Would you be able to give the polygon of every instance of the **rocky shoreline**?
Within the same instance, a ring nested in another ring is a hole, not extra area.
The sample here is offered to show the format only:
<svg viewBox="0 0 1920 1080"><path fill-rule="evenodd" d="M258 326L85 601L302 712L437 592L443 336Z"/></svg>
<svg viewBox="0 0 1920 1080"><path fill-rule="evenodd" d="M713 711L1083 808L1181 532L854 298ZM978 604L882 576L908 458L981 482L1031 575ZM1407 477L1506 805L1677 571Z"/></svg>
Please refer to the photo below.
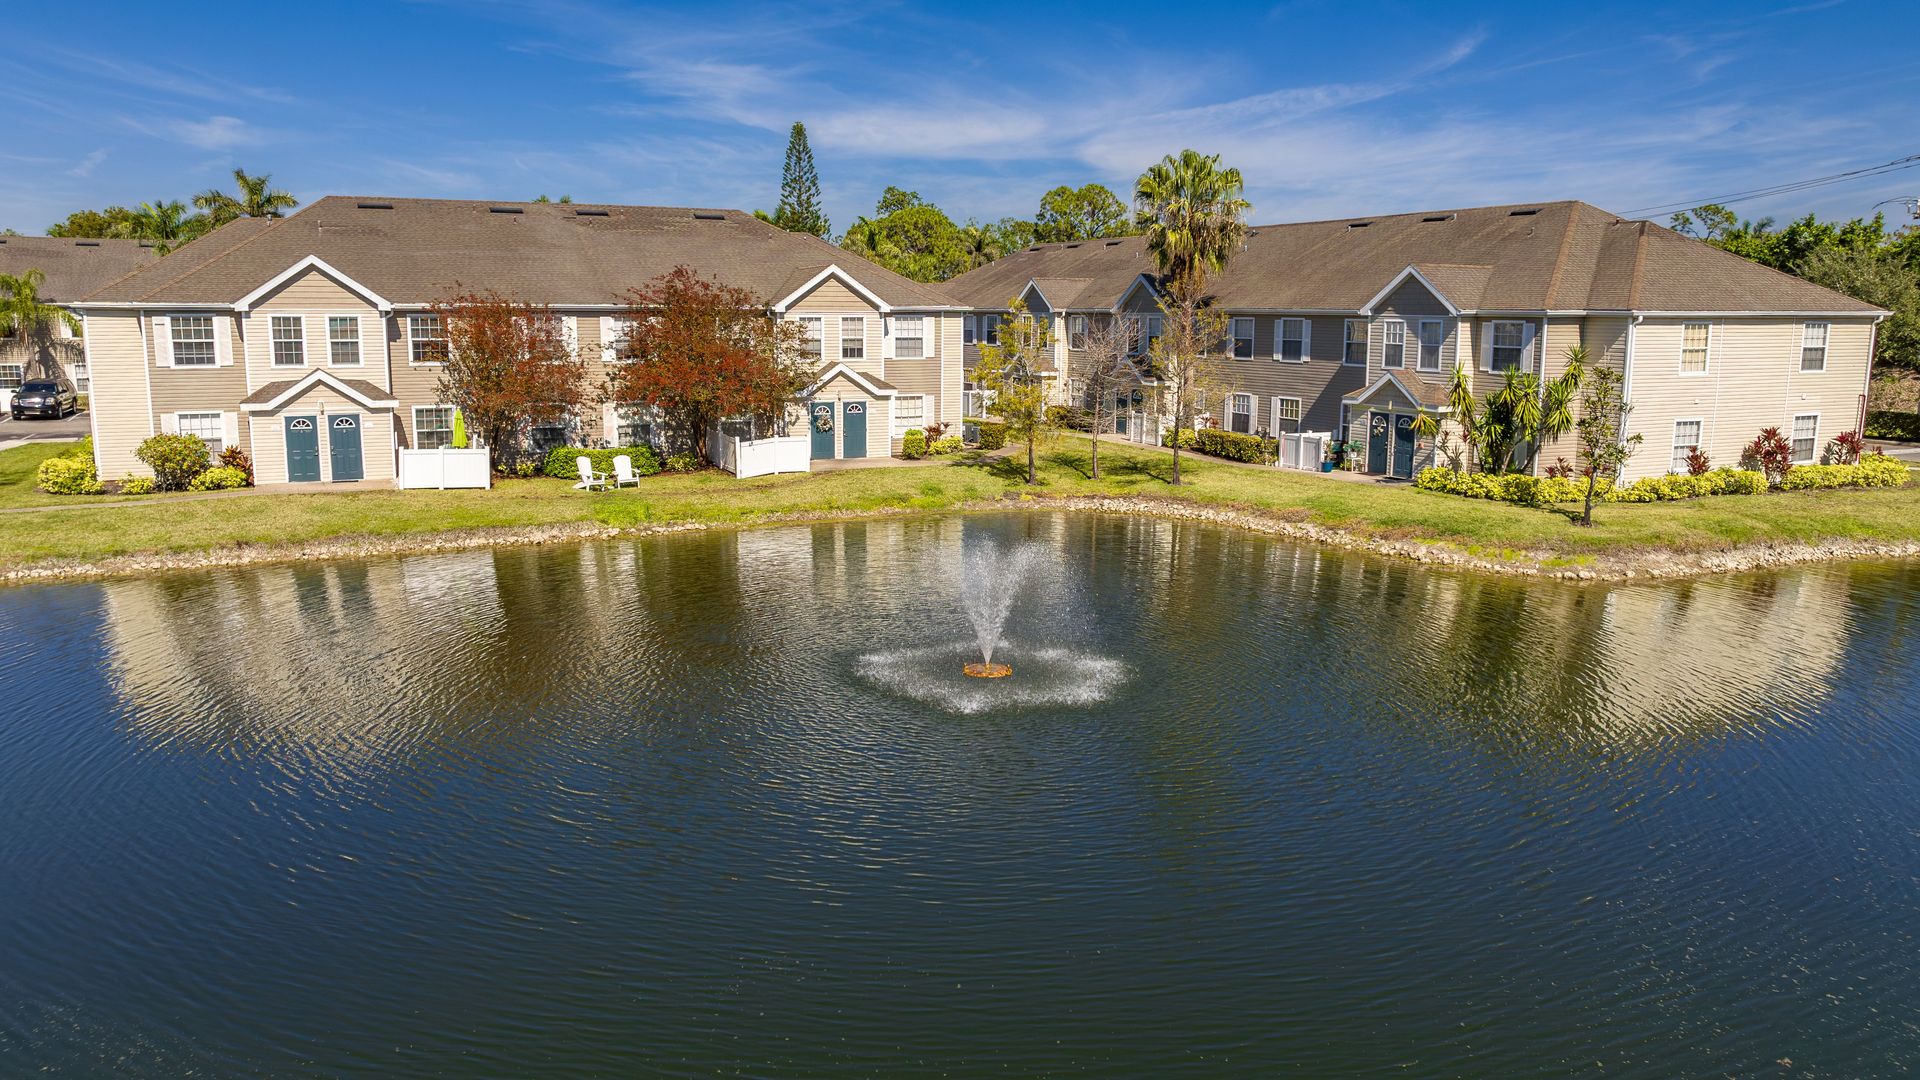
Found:
<svg viewBox="0 0 1920 1080"><path fill-rule="evenodd" d="M1548 551L1522 552L1524 559L1495 558L1441 542L1378 538L1358 531L1288 519L1284 513L1147 496L1088 496L1038 497L1010 495L1005 499L973 502L946 511L891 507L865 511L828 511L769 514L741 523L663 523L623 528L589 523L493 528L384 537L351 536L299 543L263 545L247 544L193 552L136 554L93 560L43 560L0 570L0 585L68 581L287 563L465 551L482 548L540 545L721 530L961 512L1024 510L1105 513L1205 523L1448 569L1523 576L1580 583L1659 580L1823 562L1920 557L1920 542L1834 540L1810 544L1754 544L1710 551L1640 550L1570 559Z"/></svg>

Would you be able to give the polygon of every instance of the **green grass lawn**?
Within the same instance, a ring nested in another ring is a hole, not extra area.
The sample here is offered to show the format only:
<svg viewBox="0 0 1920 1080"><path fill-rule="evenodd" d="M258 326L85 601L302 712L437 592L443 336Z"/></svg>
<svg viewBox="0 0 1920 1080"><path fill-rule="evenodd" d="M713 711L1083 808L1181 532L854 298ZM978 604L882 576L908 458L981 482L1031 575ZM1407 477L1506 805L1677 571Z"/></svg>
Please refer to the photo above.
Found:
<svg viewBox="0 0 1920 1080"><path fill-rule="evenodd" d="M1759 541L1806 542L1837 538L1920 541L1920 487L1719 497L1672 503L1602 505L1594 529L1579 528L1565 514L1417 491L1406 485L1355 484L1284 470L1239 467L1190 455L1182 457L1186 485L1170 486L1171 455L1156 449L1102 445L1100 481L1090 479L1085 440L1065 439L1041 452L1041 484L1027 488L1023 460L944 460L910 468L878 468L738 481L722 472L655 476L620 492L587 494L558 479L506 481L490 491L386 491L260 495L192 502L163 497L112 506L97 498L45 496L31 490L34 465L58 446L37 445L0 452L0 507L59 504L75 508L0 515L0 566L54 558L88 559L133 553L190 551L239 544L292 544L346 536L389 536L482 528L589 522L623 526L678 522L747 523L784 513L857 513L892 508L936 511L1025 491L1037 495L1140 495L1247 507L1381 537L1443 542L1483 553L1522 552L1557 560L1652 548L1700 551Z"/></svg>

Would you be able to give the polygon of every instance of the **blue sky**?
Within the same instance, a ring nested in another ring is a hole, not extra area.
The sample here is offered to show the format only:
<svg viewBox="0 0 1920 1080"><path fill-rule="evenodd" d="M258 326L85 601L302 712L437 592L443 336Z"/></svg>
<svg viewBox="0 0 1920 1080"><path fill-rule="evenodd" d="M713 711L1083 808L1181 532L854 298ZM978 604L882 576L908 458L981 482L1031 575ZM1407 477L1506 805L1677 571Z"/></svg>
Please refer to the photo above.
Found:
<svg viewBox="0 0 1920 1080"><path fill-rule="evenodd" d="M267 172L305 201L328 193L509 199L568 193L583 201L771 208L789 123L807 122L835 229L868 211L886 183L916 189L960 219L1028 215L1048 187L1099 180L1123 193L1145 165L1185 145L1216 153L1243 170L1260 223L1576 196L1617 211L1795 180L1920 153L1920 67L1908 5L1824 0L1675 5L1421 5L1300 0L1208 7L1213 33L1190 30L1163 8L1114 2L1092 5L981 4L938 10L882 3L652 6L578 0L387 2L312 6L283 21L254 4L196 3L185 18L167 4L34 4L10 13L1 73L13 99L0 122L0 226L37 233L72 209L177 197L226 183L232 166ZM1883 198L1920 193L1918 169L1738 208L1749 215L1858 215Z"/></svg>

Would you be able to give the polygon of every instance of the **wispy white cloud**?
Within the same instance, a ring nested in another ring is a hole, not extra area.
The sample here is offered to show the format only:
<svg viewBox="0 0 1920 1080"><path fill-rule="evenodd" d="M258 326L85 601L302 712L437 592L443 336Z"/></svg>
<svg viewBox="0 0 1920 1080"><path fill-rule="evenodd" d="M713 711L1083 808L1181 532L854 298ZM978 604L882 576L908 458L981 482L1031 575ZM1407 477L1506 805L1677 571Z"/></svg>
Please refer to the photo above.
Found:
<svg viewBox="0 0 1920 1080"><path fill-rule="evenodd" d="M86 155L84 159L68 171L68 175L78 178L86 178L92 175L93 171L108 157L108 151L104 148L98 148Z"/></svg>
<svg viewBox="0 0 1920 1080"><path fill-rule="evenodd" d="M244 146L256 145L269 141L268 134L239 118L225 115L215 115L199 120L171 117L148 119L129 117L122 118L126 125L147 135L204 150L227 150Z"/></svg>

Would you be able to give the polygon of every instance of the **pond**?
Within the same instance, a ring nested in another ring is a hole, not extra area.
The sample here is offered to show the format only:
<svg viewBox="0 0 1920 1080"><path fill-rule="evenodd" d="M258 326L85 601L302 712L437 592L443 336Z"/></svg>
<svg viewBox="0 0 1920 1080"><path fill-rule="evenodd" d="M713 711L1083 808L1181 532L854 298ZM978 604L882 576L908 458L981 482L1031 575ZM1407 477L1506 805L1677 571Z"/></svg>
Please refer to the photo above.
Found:
<svg viewBox="0 0 1920 1080"><path fill-rule="evenodd" d="M1585 588L1454 574L1199 525L1107 517L1020 513L885 521L231 571L0 591L7 694L0 750L0 1072L167 1075L1281 1075L1900 1075L1920 1067L1920 565L1850 564L1659 585ZM969 574L1027 561L996 651L1014 675L988 684L955 673L979 652L963 601Z"/></svg>

